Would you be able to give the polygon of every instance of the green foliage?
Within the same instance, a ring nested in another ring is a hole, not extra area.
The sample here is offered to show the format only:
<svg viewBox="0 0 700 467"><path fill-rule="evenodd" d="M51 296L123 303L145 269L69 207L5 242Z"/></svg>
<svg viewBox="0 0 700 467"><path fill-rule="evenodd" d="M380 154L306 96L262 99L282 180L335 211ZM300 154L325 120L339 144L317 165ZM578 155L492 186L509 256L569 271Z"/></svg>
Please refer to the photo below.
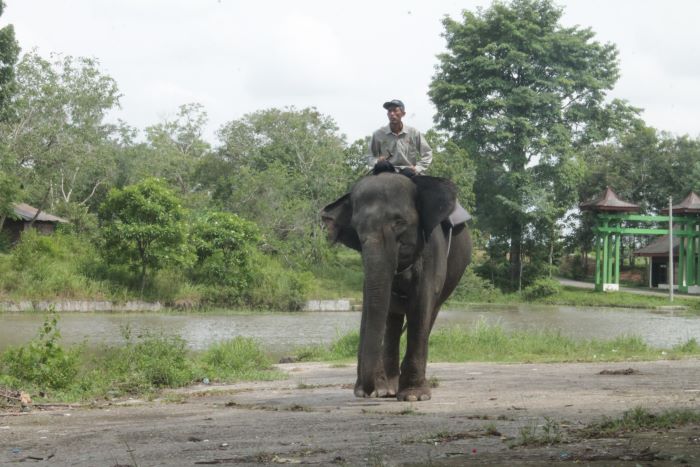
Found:
<svg viewBox="0 0 700 467"><path fill-rule="evenodd" d="M286 269L274 258L256 252L253 256L253 260L257 267L254 273L251 286L246 293L245 302L254 308L271 309L280 309L290 311L299 310L304 303L312 278L311 274L307 272L298 272L290 269Z"/></svg>
<svg viewBox="0 0 700 467"><path fill-rule="evenodd" d="M14 29L12 25L6 25L0 29L0 121L4 120L10 117L11 113L11 108L10 101L15 90L15 66L20 52L20 48L15 38ZM0 17L5 7L5 2L0 0Z"/></svg>
<svg viewBox="0 0 700 467"><path fill-rule="evenodd" d="M184 197L188 195L193 191L194 179L198 164L210 151L210 145L203 138L203 134L208 118L203 106L197 103L191 103L180 106L175 118L147 127L146 134L148 141L148 150L142 152L142 158L140 162L150 176L164 179Z"/></svg>
<svg viewBox="0 0 700 467"><path fill-rule="evenodd" d="M186 233L184 222L184 211L177 196L158 179L147 179L137 184L120 189L112 189L100 209L100 219L105 248L103 252L107 261L127 265L140 272L141 290L142 294L145 287L147 269L155 271L166 265L186 265L190 260L191 256L185 243Z"/></svg>
<svg viewBox="0 0 700 467"><path fill-rule="evenodd" d="M29 384L44 391L64 389L74 383L79 370L78 365L81 351L79 347L66 351L60 344L60 333L58 327L58 316L54 313L47 315L37 337L24 346L8 349L1 355L0 364L4 373L15 379L18 386Z"/></svg>
<svg viewBox="0 0 700 467"><path fill-rule="evenodd" d="M672 409L654 413L647 409L642 407L635 407L635 408L625 411L621 417L617 419L606 417L601 421L592 423L581 430L582 435L591 438L604 438L624 436L626 433L649 430L666 430L689 424L696 424L700 423L700 411L689 409Z"/></svg>
<svg viewBox="0 0 700 467"><path fill-rule="evenodd" d="M11 117L0 124L0 139L3 143L8 162L5 167L11 175L23 185L23 200L43 209L62 203L77 202L86 205L112 176L115 166L112 139L113 126L104 121L107 113L119 105L119 93L115 81L100 70L98 61L90 58L76 58L69 56L54 56L48 61L33 51L23 56L16 68L16 89L12 102Z"/></svg>
<svg viewBox="0 0 700 467"><path fill-rule="evenodd" d="M443 19L448 51L440 55L437 71L430 86L429 94L437 109L438 127L449 132L454 142L467 151L476 160L476 216L482 229L493 235L491 242L500 242L509 249L509 289L517 289L522 253L537 257L541 252L527 251L526 241L543 245L542 252L550 251L560 234L557 222L576 201L576 192L583 167L576 157L580 149L608 137L614 129L624 127L636 112L621 101L606 102L606 92L613 87L619 75L615 45L595 42L591 29L563 28L559 23L563 11L548 0L515 0L509 3L494 2L490 8L473 13L465 10L461 22L448 18Z"/></svg>
<svg viewBox="0 0 700 467"><path fill-rule="evenodd" d="M126 342L126 346L107 349L104 353L104 357L98 359L95 365L94 379L106 378L103 384L120 393L135 394L151 391L158 388L173 387L179 387L191 383L195 378L194 364L188 356L185 340L178 336L157 334L146 332L134 337L129 329L125 328L123 332Z"/></svg>
<svg viewBox="0 0 700 467"><path fill-rule="evenodd" d="M562 290L562 286L555 280L547 278L542 278L535 281L523 290L523 298L528 301L531 301L558 294Z"/></svg>
<svg viewBox="0 0 700 467"><path fill-rule="evenodd" d="M210 380L223 380L228 381L272 379L279 377L279 372L272 371L272 363L270 359L263 351L258 343L251 338L238 337L214 344L207 349L201 357L202 365L202 370Z"/></svg>
<svg viewBox="0 0 700 467"><path fill-rule="evenodd" d="M88 275L98 267L99 257L95 248L89 241L79 236L57 232L49 236L40 234L35 230L30 230L23 233L21 241L5 255L0 255L0 294L19 299L62 298L102 298L111 295L111 286Z"/></svg>
<svg viewBox="0 0 700 467"><path fill-rule="evenodd" d="M345 191L353 179L353 169L346 159L344 139L333 120L312 108L299 110L290 108L265 110L246 115L242 119L229 122L219 130L220 147L216 153L202 162L198 170L200 186L211 191L215 201L226 209L254 222L260 227L272 251L278 252L289 265L305 267L323 258L328 248L318 215L320 209Z"/></svg>
<svg viewBox="0 0 700 467"><path fill-rule="evenodd" d="M466 270L457 287L450 298L450 300L460 302L467 302L488 303L501 300L503 294L495 287L491 281L483 278L475 272L474 266L470 265Z"/></svg>
<svg viewBox="0 0 700 467"><path fill-rule="evenodd" d="M434 362L458 362L479 361L502 362L556 362L651 360L672 358L697 357L700 353L699 348L691 343L677 346L669 350L656 349L649 346L638 336L622 336L609 340L576 340L551 331L534 331L530 330L506 332L502 326L489 324L483 320L470 327L456 326L434 330L430 337L429 359ZM337 338L328 346L321 345L303 348L297 351L297 357L304 361L320 360L327 361L350 360L356 357L359 340L359 333L354 331ZM401 344L405 350L405 334Z"/></svg>
<svg viewBox="0 0 700 467"><path fill-rule="evenodd" d="M356 358L359 346L359 331L352 331L343 335L338 335L334 341L329 345L313 345L298 349L296 352L297 359L301 361L346 361Z"/></svg>
<svg viewBox="0 0 700 467"><path fill-rule="evenodd" d="M260 241L259 233L255 224L247 222L234 214L219 212L205 214L196 220L190 232L190 244L194 247L197 258L192 270L192 275L196 282L220 285L236 291L236 296L242 296L251 283L253 275L253 265L251 259L255 247ZM226 301L231 304L237 300Z"/></svg>

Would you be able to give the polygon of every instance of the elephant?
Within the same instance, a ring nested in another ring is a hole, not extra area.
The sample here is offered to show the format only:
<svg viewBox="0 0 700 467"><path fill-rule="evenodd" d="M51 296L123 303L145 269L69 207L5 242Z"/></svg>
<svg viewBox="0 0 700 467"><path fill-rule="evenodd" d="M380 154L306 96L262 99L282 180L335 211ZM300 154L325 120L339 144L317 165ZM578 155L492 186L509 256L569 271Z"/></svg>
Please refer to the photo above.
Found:
<svg viewBox="0 0 700 467"><path fill-rule="evenodd" d="M364 276L363 299L358 355L357 376L354 393L358 397L395 397L401 401L422 401L431 399L431 390L426 379L429 337L440 307L455 289L471 259L472 244L469 230L463 218L456 226L450 223L450 215L457 204L455 185L447 179L421 175L410 178L401 174L383 172L361 178L349 192L323 209L320 215L327 228L329 239L361 252ZM401 364L399 346L401 335L407 328L407 348Z"/></svg>

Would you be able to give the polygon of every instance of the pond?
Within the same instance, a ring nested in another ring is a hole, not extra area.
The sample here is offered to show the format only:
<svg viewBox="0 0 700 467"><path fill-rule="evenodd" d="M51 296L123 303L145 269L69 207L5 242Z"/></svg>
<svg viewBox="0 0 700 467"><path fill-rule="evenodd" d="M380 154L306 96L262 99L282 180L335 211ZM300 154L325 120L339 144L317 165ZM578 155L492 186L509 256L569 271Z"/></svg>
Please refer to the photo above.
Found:
<svg viewBox="0 0 700 467"><path fill-rule="evenodd" d="M328 343L340 335L359 328L360 312L243 313L149 313L61 313L59 323L62 341L67 344L85 342L89 348L104 344L112 345L123 343L122 330L127 325L134 336L144 331L180 335L193 350L201 350L218 341L240 336L256 338L271 354L281 355L303 345ZM667 348L695 337L700 342L700 316L676 315L645 310L588 308L563 306L541 306L519 305L507 306L479 305L461 309L443 309L436 320L436 328L459 325L469 327L482 320L492 324L500 324L505 330L552 330L577 339L610 339L622 335L637 335L654 347ZM11 345L25 344L35 336L45 316L39 313L2 313L0 317L0 351Z"/></svg>

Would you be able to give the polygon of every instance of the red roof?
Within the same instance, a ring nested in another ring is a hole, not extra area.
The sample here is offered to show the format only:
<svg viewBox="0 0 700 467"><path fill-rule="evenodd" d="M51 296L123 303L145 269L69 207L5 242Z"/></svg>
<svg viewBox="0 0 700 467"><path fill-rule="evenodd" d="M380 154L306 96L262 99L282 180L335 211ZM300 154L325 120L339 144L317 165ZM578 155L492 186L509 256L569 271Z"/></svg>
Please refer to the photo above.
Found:
<svg viewBox="0 0 700 467"><path fill-rule="evenodd" d="M605 191L600 195L592 200L579 204L579 208L582 210L588 210L596 212L637 212L641 209L638 205L621 200L613 190L608 186Z"/></svg>

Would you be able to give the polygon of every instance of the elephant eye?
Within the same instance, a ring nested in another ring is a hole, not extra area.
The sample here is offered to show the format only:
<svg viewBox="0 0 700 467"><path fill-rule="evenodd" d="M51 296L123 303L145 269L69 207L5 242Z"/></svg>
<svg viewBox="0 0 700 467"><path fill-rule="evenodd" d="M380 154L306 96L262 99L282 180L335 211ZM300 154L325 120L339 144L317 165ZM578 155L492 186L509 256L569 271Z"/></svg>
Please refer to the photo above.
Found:
<svg viewBox="0 0 700 467"><path fill-rule="evenodd" d="M405 230L407 223L405 220L401 219L396 219L398 220L395 220L392 227L394 231L399 232Z"/></svg>

